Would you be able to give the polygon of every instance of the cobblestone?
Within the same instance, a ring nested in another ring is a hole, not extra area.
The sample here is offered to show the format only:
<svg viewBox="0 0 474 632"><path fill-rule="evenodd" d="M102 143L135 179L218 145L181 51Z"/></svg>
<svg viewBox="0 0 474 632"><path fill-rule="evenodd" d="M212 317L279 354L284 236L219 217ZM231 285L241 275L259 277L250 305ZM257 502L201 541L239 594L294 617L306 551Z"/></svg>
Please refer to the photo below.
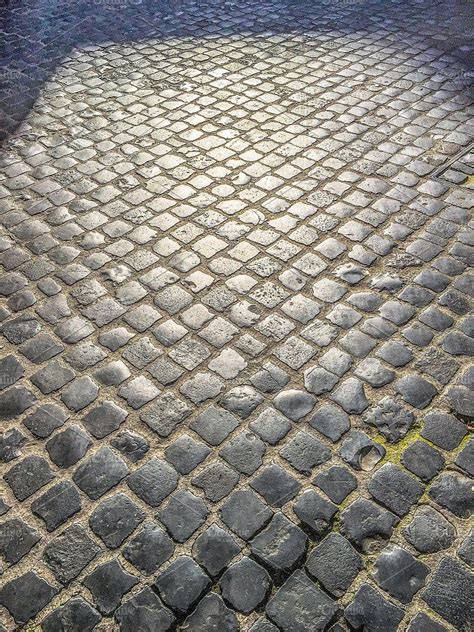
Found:
<svg viewBox="0 0 474 632"><path fill-rule="evenodd" d="M346 632L350 629L419 632L467 630L473 615L468 586L472 579L472 446L467 429L474 416L472 285L472 80L469 6L460 0L320 1L109 0L60 4L23 0L0 8L0 36L5 42L0 109L0 395L2 486L0 493L1 630L183 630L205 632Z"/></svg>

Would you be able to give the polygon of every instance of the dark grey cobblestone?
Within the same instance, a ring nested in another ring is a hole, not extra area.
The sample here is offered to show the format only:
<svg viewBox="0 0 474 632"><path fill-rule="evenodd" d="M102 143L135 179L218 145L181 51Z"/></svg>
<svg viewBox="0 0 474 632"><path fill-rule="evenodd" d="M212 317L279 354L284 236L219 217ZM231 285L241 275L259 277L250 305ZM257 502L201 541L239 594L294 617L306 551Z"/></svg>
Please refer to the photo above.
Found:
<svg viewBox="0 0 474 632"><path fill-rule="evenodd" d="M347 631L467 632L471 621L473 470L468 424L474 419L472 228L472 53L469 5L461 0L319 1L84 0L63 4L12 0L0 9L0 36L5 42L0 95L0 368L1 554L0 630L154 630L285 632Z"/></svg>

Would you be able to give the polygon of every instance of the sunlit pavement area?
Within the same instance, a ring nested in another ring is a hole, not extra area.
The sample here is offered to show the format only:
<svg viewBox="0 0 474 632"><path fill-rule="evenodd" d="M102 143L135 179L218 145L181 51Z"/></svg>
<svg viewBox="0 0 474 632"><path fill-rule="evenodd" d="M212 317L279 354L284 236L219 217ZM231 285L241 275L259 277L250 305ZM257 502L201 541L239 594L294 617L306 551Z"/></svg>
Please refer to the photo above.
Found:
<svg viewBox="0 0 474 632"><path fill-rule="evenodd" d="M472 143L472 3L465 1L183 1L107 0L67 2L10 0L1 10L3 62L1 66L0 285L0 415L5 429L0 440L2 468L0 630L89 631L298 632L363 630L367 632L467 632L474 619L472 589L473 538L467 522L473 507L473 446L467 427L473 416L473 297L471 209L474 175Z"/></svg>

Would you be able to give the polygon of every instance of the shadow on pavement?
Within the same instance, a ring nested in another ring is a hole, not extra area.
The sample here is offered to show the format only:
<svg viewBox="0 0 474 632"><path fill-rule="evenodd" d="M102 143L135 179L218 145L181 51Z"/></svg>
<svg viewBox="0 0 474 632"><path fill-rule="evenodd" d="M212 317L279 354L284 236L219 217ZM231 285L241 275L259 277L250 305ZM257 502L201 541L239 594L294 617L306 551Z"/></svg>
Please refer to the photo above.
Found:
<svg viewBox="0 0 474 632"><path fill-rule="evenodd" d="M0 140L12 134L30 112L44 84L54 72L57 65L75 49L88 46L99 47L112 43L120 44L170 38L213 38L221 36L291 33L300 35L327 31L373 33L399 34L405 38L411 34L442 54L451 53L455 76L461 76L465 85L471 76L472 61L467 36L473 20L469 0L409 0L254 0L93 0L0 0L0 117Z"/></svg>

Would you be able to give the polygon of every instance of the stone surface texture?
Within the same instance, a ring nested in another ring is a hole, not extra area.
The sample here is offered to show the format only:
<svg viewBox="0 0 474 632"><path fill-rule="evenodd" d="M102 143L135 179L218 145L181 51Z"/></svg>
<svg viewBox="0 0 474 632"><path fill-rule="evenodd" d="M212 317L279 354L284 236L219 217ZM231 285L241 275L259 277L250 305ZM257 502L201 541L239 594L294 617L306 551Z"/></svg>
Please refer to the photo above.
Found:
<svg viewBox="0 0 474 632"><path fill-rule="evenodd" d="M473 8L464 0L80 0L68 2L9 0L0 7L2 50L0 112L0 481L0 630L247 632L383 631L468 632L473 621L471 513L474 507L472 450L467 427L474 417L473 237L471 211L474 183L470 32Z"/></svg>

